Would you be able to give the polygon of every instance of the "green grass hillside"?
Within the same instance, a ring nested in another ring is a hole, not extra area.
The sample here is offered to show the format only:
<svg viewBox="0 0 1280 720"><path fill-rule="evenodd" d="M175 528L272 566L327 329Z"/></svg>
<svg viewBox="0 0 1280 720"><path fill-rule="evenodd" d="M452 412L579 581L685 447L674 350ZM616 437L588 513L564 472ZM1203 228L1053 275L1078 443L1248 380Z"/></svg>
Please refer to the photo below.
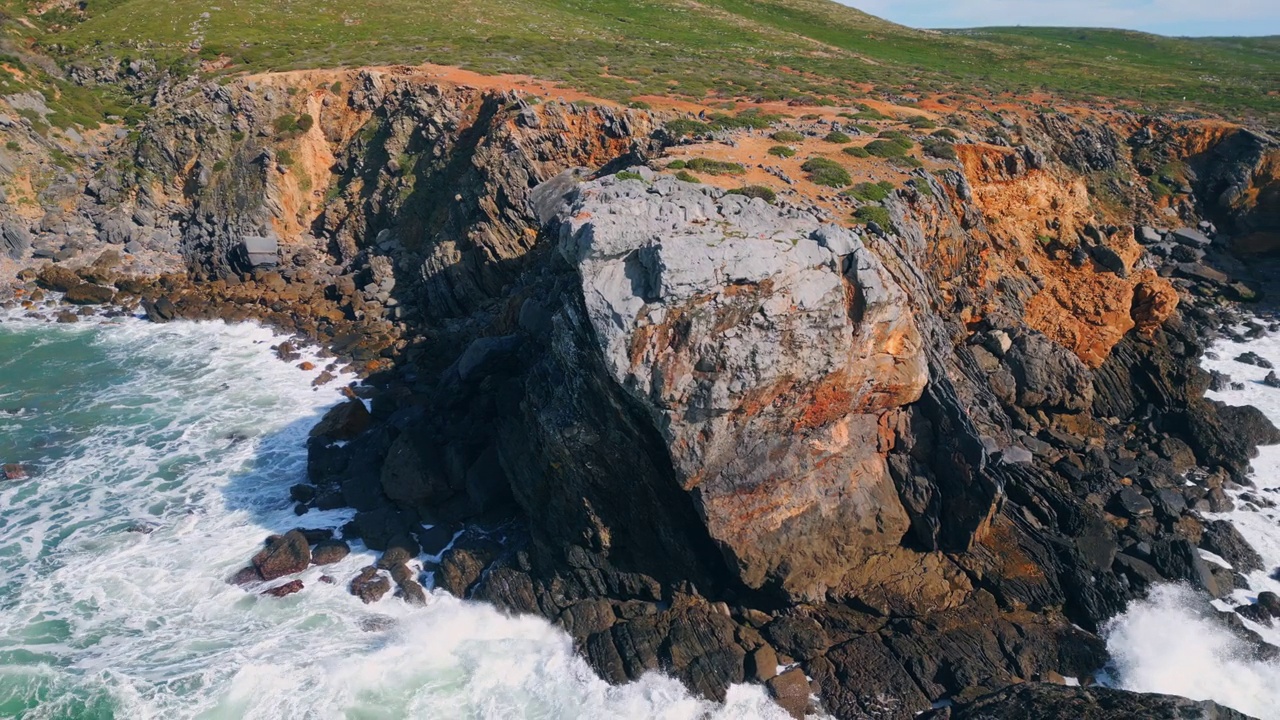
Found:
<svg viewBox="0 0 1280 720"><path fill-rule="evenodd" d="M863 95L868 84L881 93L961 92L967 95L1050 91L1074 98L1115 97L1159 107L1193 106L1230 115L1280 116L1280 47L1275 38L1188 40L1117 31L997 28L939 33L902 27L827 0L343 0L91 0L81 3L20 0L0 0L0 11L30 24L7 23L10 38L36 42L67 61L110 56L125 61L143 54L168 63L228 57L233 66L220 72L422 62L458 65L478 71L526 73L552 79L616 100L646 94L790 99L804 96L846 101ZM56 8L37 16L34 6Z"/></svg>

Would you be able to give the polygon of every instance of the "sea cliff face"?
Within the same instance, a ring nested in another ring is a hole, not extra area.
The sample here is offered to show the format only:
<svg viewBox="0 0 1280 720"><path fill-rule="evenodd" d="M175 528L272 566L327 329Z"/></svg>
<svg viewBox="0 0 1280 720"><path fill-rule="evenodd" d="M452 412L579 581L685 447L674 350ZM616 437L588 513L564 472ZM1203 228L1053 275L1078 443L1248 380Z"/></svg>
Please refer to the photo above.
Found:
<svg viewBox="0 0 1280 720"><path fill-rule="evenodd" d="M66 179L63 195L39 216L10 211L4 226L12 261L23 266L18 301L52 289L87 302L141 307L157 322L177 317L257 318L323 342L367 379L372 415L357 400L337 408L310 439L311 485L296 491L299 508L349 506L359 511L344 533L393 558L440 553L437 587L562 624L602 676L618 683L661 668L713 699L740 681L766 682L784 708L803 713L812 689L835 717L910 717L942 698L971 699L1022 680L1090 676L1106 661L1098 627L1153 583L1180 579L1220 597L1235 584L1232 572L1204 562L1197 548L1247 562L1247 547L1228 525L1206 522L1200 513L1224 507L1223 483L1242 482L1255 444L1280 438L1259 412L1212 404L1198 360L1207 338L1258 292L1234 253L1270 247L1277 146L1263 135L1223 124L1043 114L1007 119L1005 144L960 141L955 162L913 174L882 203L889 221L853 227L834 214L841 201L797 187L777 204L659 173L662 149L677 141L654 113L596 105L535 102L518 93L446 84L406 69L275 74L177 92L136 137L110 141L94 173ZM1157 192L1144 167L1185 166L1186 186ZM274 248L278 265L252 267L262 248Z"/></svg>

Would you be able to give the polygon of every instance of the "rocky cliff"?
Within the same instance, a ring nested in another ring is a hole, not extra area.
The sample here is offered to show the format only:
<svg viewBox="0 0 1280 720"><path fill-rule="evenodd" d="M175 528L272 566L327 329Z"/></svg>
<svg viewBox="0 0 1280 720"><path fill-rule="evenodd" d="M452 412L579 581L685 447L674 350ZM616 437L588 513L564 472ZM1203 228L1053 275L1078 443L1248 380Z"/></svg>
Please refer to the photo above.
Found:
<svg viewBox="0 0 1280 720"><path fill-rule="evenodd" d="M717 699L731 682L760 681L794 714L809 708L811 690L836 717L910 717L942 698L971 699L1022 680L1090 676L1106 661L1099 625L1153 583L1182 579L1220 597L1236 583L1231 572L1203 562L1198 547L1247 564L1247 544L1200 513L1225 507L1224 483L1242 481L1256 443L1280 438L1256 410L1222 408L1203 398L1209 379L1197 367L1209 334L1236 317L1229 302L1257 296L1229 249L1265 249L1272 230L1276 145L1264 136L1232 126L1060 114L1010 116L955 143L956 158L912 173L881 202L885 220L856 226L835 214L848 200L795 180L775 203L662 174L661 152L677 139L653 113L585 103L537 102L524 93L447 84L408 69L274 74L173 92L138 136L113 139L81 189L38 218L10 212L11 257L25 265L19 301L52 288L92 302L140 303L150 317L256 317L325 343L367 378L372 414L357 400L335 409L310 440L311 486L294 489L299 511L347 505L359 511L342 533L384 553L403 590L403 558L427 554L437 587L558 622L603 676L618 683L661 668Z"/></svg>

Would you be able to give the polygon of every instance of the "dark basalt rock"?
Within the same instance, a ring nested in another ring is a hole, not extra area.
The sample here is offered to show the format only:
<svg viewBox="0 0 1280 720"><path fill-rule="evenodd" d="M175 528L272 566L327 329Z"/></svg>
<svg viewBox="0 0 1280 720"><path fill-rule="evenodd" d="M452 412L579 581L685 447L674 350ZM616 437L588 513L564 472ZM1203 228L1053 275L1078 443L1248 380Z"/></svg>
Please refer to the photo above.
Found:
<svg viewBox="0 0 1280 720"><path fill-rule="evenodd" d="M1084 720L1130 720L1136 718L1155 720L1253 720L1251 717L1210 701L1198 701L1167 695L1133 693L1101 687L1082 688L1040 683L1024 683L983 697L969 703L927 712L920 716L920 720Z"/></svg>

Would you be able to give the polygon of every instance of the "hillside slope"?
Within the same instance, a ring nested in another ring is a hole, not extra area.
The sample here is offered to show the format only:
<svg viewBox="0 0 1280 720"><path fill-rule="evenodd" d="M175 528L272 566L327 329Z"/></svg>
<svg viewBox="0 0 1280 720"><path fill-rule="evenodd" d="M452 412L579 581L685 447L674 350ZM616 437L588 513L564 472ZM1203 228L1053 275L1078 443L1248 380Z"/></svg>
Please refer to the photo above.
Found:
<svg viewBox="0 0 1280 720"><path fill-rule="evenodd" d="M940 33L899 26L827 0L489 0L424 3L396 0L374 3L233 0L215 5L195 0L95 0L85 3L3 0L0 10L22 21L19 34L101 75L140 57L168 66L185 63L212 72L434 62L490 73L522 73L550 79L611 99L660 94L780 99L814 96L845 100L871 93L921 95L957 93L986 100L1006 93L1022 96L1047 91L1082 99L1108 97L1167 107L1183 106L1236 115L1274 116L1280 109L1280 56L1268 39L1207 41L1166 38L1130 32L1060 29L993 29Z"/></svg>

